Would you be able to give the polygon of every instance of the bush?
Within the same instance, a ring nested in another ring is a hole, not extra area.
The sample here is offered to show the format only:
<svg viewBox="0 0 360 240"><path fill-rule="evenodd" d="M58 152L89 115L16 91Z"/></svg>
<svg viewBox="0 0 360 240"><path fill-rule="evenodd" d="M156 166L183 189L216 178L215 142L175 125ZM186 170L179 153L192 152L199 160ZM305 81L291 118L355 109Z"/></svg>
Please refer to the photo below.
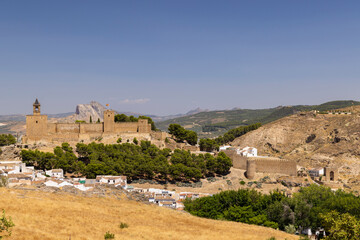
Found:
<svg viewBox="0 0 360 240"><path fill-rule="evenodd" d="M169 139L166 137L165 139L165 143L170 143Z"/></svg>
<svg viewBox="0 0 360 240"><path fill-rule="evenodd" d="M241 180L243 181L240 181L240 185L245 185L246 184L245 181Z"/></svg>
<svg viewBox="0 0 360 240"><path fill-rule="evenodd" d="M86 121L82 120L76 120L75 123L86 123Z"/></svg>
<svg viewBox="0 0 360 240"><path fill-rule="evenodd" d="M138 145L138 141L136 137L133 139L133 143L136 145Z"/></svg>
<svg viewBox="0 0 360 240"><path fill-rule="evenodd" d="M8 178L5 176L0 176L0 187L6 187L8 184Z"/></svg>
<svg viewBox="0 0 360 240"><path fill-rule="evenodd" d="M110 239L114 239L115 237L116 236L112 233L110 233L109 231L105 233L104 238L105 240Z"/></svg>
<svg viewBox="0 0 360 240"><path fill-rule="evenodd" d="M120 229L128 228L128 224L126 223L121 222L119 228L120 226Z"/></svg>
<svg viewBox="0 0 360 240"><path fill-rule="evenodd" d="M11 236L12 232L12 228L15 226L13 222L12 221L11 217L8 217L8 219L5 215L5 210L3 210L3 213L1 217L0 218L0 239L2 239L4 237Z"/></svg>
<svg viewBox="0 0 360 240"><path fill-rule="evenodd" d="M121 143L122 142L122 138L118 138L117 141L117 143Z"/></svg>
<svg viewBox="0 0 360 240"><path fill-rule="evenodd" d="M296 231L296 229L294 225L290 224L286 226L285 227L285 232L292 234L294 234Z"/></svg>

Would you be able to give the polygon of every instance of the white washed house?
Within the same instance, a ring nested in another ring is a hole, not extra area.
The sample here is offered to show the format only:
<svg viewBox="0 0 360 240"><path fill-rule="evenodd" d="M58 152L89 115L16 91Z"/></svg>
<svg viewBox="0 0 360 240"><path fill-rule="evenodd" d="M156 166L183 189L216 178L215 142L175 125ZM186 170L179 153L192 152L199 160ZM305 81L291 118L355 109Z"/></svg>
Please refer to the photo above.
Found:
<svg viewBox="0 0 360 240"><path fill-rule="evenodd" d="M63 169L53 169L45 171L46 175L51 176L49 177L62 178L64 177L63 173Z"/></svg>
<svg viewBox="0 0 360 240"><path fill-rule="evenodd" d="M219 151L223 151L229 149L227 148L231 148L231 146L229 145L223 145L225 146L220 146L219 149Z"/></svg>
<svg viewBox="0 0 360 240"><path fill-rule="evenodd" d="M256 157L258 156L257 149L253 147L246 147L241 150L239 148L237 151L237 154L240 154L241 156L250 157Z"/></svg>
<svg viewBox="0 0 360 240"><path fill-rule="evenodd" d="M96 177L96 182L102 184L107 184L116 186L120 186L124 188L127 188L127 177L125 176L119 176L103 175L99 175L97 176Z"/></svg>

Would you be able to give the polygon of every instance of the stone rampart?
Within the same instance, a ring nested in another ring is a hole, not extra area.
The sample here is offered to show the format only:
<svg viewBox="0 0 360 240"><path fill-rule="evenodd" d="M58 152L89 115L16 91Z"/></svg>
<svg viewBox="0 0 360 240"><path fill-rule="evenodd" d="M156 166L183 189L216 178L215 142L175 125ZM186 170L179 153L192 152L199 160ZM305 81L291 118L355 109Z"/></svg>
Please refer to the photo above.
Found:
<svg viewBox="0 0 360 240"><path fill-rule="evenodd" d="M114 131L116 133L125 133L138 132L138 123L136 122L123 122L119 123L115 123L114 128L115 128Z"/></svg>
<svg viewBox="0 0 360 240"><path fill-rule="evenodd" d="M270 173L279 174L284 174L292 176L297 176L297 171L296 162L277 158L267 157L244 157L237 153L236 149L231 148L223 151L225 154L231 158L234 168L248 171L250 176L253 178L254 176L254 172Z"/></svg>
<svg viewBox="0 0 360 240"><path fill-rule="evenodd" d="M245 170L247 169L247 162L248 158L246 157L244 157L238 154L237 153L235 149L226 149L228 150L223 150L224 153L231 158L232 162L234 168Z"/></svg>
<svg viewBox="0 0 360 240"><path fill-rule="evenodd" d="M254 160L256 167L256 172L271 173L284 174L292 176L296 176L297 174L296 162L282 159L272 158L260 158L252 157L249 159Z"/></svg>

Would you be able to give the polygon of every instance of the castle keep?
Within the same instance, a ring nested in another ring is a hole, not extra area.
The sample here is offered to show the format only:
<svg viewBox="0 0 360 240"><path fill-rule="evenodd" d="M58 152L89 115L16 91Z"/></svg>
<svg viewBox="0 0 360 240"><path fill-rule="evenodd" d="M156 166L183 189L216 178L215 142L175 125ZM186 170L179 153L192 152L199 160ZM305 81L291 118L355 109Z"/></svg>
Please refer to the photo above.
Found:
<svg viewBox="0 0 360 240"><path fill-rule="evenodd" d="M151 128L151 124L149 124L147 119L139 119L138 122L124 122L116 123L114 117L116 113L112 110L104 110L104 121L101 123L52 123L48 122L48 115L41 115L40 107L41 106L37 98L33 106L33 115L26 115L26 134L23 138L23 143L50 142L77 142L82 141L87 142L102 138L114 138L125 135L130 138L138 137L144 139L150 139L152 134Z"/></svg>

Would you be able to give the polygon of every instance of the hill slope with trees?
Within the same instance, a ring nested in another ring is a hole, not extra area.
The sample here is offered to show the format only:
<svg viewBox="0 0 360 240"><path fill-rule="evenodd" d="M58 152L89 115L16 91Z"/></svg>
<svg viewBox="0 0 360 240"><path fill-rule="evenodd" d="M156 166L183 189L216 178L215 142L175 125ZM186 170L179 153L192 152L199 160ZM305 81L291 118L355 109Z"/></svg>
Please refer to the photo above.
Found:
<svg viewBox="0 0 360 240"><path fill-rule="evenodd" d="M197 132L200 138L205 137L212 137L222 135L227 131L234 128L258 123L264 124L269 123L298 112L316 110L321 111L325 111L360 105L360 102L354 101L333 101L318 105L307 105L285 106L267 109L254 109L256 110L247 109L225 110L201 112L193 115L181 117L155 123L161 131L167 131L169 124L179 124L189 130Z"/></svg>

